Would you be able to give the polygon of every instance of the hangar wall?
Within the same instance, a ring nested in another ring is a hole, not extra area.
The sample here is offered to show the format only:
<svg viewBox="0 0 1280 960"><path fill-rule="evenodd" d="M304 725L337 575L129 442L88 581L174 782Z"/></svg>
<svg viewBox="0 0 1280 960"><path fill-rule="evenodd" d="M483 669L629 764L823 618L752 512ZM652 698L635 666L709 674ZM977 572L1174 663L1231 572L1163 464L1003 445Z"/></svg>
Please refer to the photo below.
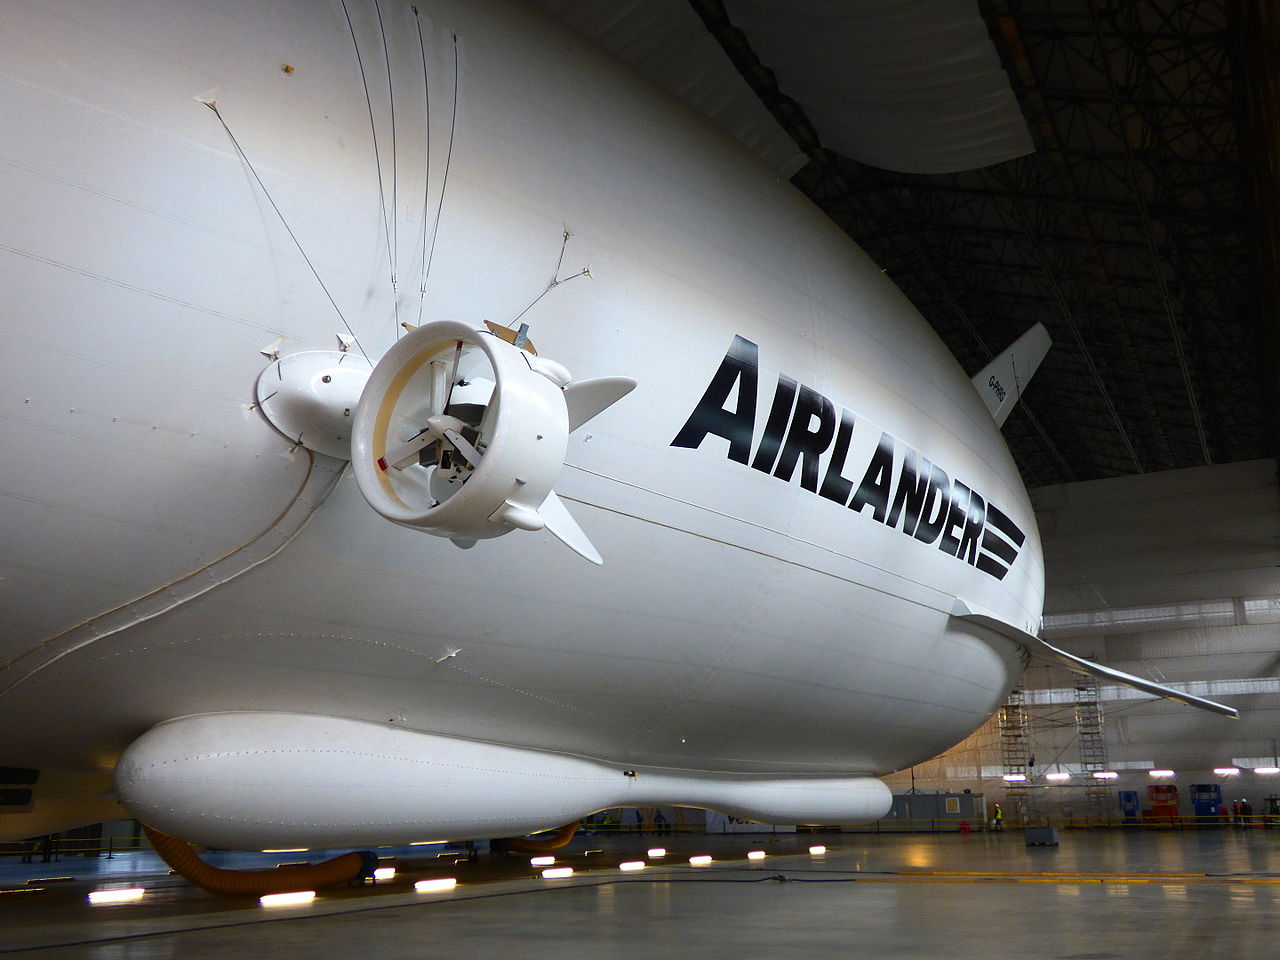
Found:
<svg viewBox="0 0 1280 960"><path fill-rule="evenodd" d="M1136 789L1144 796L1150 783L1171 781L1181 786L1184 813L1191 813L1186 797L1191 783L1223 782L1224 797L1247 797L1256 804L1280 788L1280 776L1253 775L1254 766L1275 765L1276 739L1280 737L1280 500L1275 461L1270 459L1046 487L1032 492L1045 548L1047 572L1045 637L1069 651L1227 703L1240 710L1240 720L1227 719L1117 686L1102 684L1103 739L1109 768L1119 773L1112 790ZM1024 675L1029 752L1036 760L1029 772L1041 813L1073 813L1084 808L1086 778L1081 776L1073 674L1034 661ZM990 800L1004 793L1000 730L995 718L957 747L914 770L917 789L985 792ZM911 787L911 771L903 771L888 779L896 793ZM1063 785L1048 785L1043 775L1056 769L1074 773ZM1176 770L1173 781L1152 779L1147 769ZM1237 777L1216 777L1214 767L1242 767Z"/></svg>

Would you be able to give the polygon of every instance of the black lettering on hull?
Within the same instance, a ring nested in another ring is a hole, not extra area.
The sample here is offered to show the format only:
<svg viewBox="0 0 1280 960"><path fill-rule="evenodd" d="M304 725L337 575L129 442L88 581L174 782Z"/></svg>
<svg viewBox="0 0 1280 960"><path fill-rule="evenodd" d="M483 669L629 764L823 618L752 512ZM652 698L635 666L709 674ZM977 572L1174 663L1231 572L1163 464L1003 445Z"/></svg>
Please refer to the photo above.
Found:
<svg viewBox="0 0 1280 960"><path fill-rule="evenodd" d="M940 468L930 462L929 467L929 477L924 507L918 524L913 532L914 538L925 543L932 543L938 538L946 521L950 507L951 489L951 481L948 475Z"/></svg>
<svg viewBox="0 0 1280 960"><path fill-rule="evenodd" d="M797 383L788 377L780 376L778 381L765 430L754 458L751 463L752 468L767 473L773 470L789 419L797 389Z"/></svg>
<svg viewBox="0 0 1280 960"><path fill-rule="evenodd" d="M889 434L883 433L860 484L849 505L849 509L859 512L866 506L872 507L872 517L880 522L884 523L892 491L893 462L894 440Z"/></svg>
<svg viewBox="0 0 1280 960"><path fill-rule="evenodd" d="M835 410L831 400L802 384L782 452L774 471L774 476L789 482L799 459L803 458L800 485L813 493L818 491L819 458L830 445L836 429Z"/></svg>
<svg viewBox="0 0 1280 960"><path fill-rule="evenodd" d="M976 564L979 538L982 531L985 519L986 506L984 500L976 492L971 490L962 533L956 557L972 565Z"/></svg>
<svg viewBox="0 0 1280 960"><path fill-rule="evenodd" d="M729 350L696 407L671 444L677 447L698 448L709 433L729 440L728 458L744 464L748 462L755 425L758 384L758 345L740 336L735 336ZM724 408L735 387L737 391L737 402L733 411Z"/></svg>
<svg viewBox="0 0 1280 960"><path fill-rule="evenodd" d="M938 549L998 580L1003 580L1017 559L1027 536L1008 515L973 489L888 433L882 433L857 486L845 474L855 437L856 416L843 408L837 421L835 404L820 392L781 374L777 380L769 412L752 458L751 451L757 425L759 366L757 344L737 335L692 414L670 445L697 449L710 434L728 441L728 458L790 483L799 467L799 486L861 514L870 513L870 518L925 544L936 544ZM821 459L830 451L824 472ZM895 459L901 463L895 476Z"/></svg>
<svg viewBox="0 0 1280 960"><path fill-rule="evenodd" d="M840 423L837 433L834 448L819 492L823 497L843 505L847 504L853 488L853 481L843 476L843 472L855 426L855 418L848 410L842 410Z"/></svg>
<svg viewBox="0 0 1280 960"><path fill-rule="evenodd" d="M953 481L950 506L939 543L939 549L951 556L956 556L960 543L958 532L965 520L971 491L966 485L957 480Z"/></svg>
<svg viewBox="0 0 1280 960"><path fill-rule="evenodd" d="M926 501L929 487L929 462L918 457L914 451L907 449L904 453L903 462L891 507L886 522L887 526L896 527L901 517L903 533L914 533Z"/></svg>

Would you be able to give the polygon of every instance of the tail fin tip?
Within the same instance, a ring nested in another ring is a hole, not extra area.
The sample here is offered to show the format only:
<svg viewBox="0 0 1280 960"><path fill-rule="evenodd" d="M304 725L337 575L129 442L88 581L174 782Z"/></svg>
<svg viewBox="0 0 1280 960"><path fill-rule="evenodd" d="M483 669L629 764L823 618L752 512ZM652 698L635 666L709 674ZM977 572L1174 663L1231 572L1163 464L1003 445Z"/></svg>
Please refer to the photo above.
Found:
<svg viewBox="0 0 1280 960"><path fill-rule="evenodd" d="M1027 384L1039 366L1051 345L1049 334L1043 324L1037 323L997 356L972 378L972 382L998 426L1002 426L1025 390Z"/></svg>

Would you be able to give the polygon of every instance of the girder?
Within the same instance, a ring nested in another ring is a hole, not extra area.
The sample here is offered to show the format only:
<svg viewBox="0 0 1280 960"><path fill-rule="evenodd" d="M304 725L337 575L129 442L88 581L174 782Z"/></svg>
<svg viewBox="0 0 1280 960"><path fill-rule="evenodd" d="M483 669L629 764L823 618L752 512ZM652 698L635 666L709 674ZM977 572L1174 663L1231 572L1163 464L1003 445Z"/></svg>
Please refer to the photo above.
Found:
<svg viewBox="0 0 1280 960"><path fill-rule="evenodd" d="M1045 322L1056 342L1022 405L1005 427L1014 455L1030 486L1262 457L1275 453L1268 433L1280 404L1270 386L1280 333L1275 320L1280 299L1277 167L1280 163L1277 13L1271 0L982 0L981 7L1037 143L1034 155L975 171L943 175L914 175L869 168L823 149L820 134L732 24L719 0L691 0L755 90L812 159L793 180L872 255L930 321L967 370L976 370L1035 321ZM1264 236L1272 256L1255 254Z"/></svg>

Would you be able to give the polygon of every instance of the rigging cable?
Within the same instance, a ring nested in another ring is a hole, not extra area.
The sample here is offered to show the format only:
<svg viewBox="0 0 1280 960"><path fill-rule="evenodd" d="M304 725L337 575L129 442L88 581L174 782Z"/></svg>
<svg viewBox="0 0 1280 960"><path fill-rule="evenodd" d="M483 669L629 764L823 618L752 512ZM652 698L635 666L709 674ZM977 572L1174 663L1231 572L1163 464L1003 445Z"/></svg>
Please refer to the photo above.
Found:
<svg viewBox="0 0 1280 960"><path fill-rule="evenodd" d="M457 39L457 34L452 34L454 77L451 123L443 177L432 231L430 245L423 274L418 318L420 323L427 285L432 265L442 211L451 165L451 160L456 129L458 100L459 73Z"/></svg>
<svg viewBox="0 0 1280 960"><path fill-rule="evenodd" d="M392 199L390 207L390 224L391 234L389 254L391 283L392 287L396 329L399 330L399 299L397 273L398 255L398 161L396 118L392 69L383 18L380 7L380 0L374 0L374 4L382 43L387 74L389 109L390 114Z"/></svg>
<svg viewBox="0 0 1280 960"><path fill-rule="evenodd" d="M509 323L505 325L509 328L514 328L515 324L544 297L555 287L581 276L590 276L590 266L585 267L575 274L562 278L559 275L568 243L573 234L566 228L563 233L562 244L556 266L551 279L545 289L531 302Z"/></svg>
<svg viewBox="0 0 1280 960"><path fill-rule="evenodd" d="M367 78L354 27L346 0L341 0L353 45L364 92L371 131L378 180L380 212L384 230L384 240L386 245L390 272L394 280L395 271L387 209L385 190L376 125Z"/></svg>
<svg viewBox="0 0 1280 960"><path fill-rule="evenodd" d="M424 148L425 162L421 224L418 240L419 248L421 252L418 314L417 321L420 326L426 290L427 226L430 202L431 144L431 113L430 86L422 27L417 6L413 5L411 9L413 13L418 37L424 89L425 144ZM402 327L397 324L397 340L401 334Z"/></svg>
<svg viewBox="0 0 1280 960"><path fill-rule="evenodd" d="M201 100L216 116L242 161L251 174L282 224L346 329L366 360L370 359L362 344L295 234L256 170L221 114L215 101Z"/></svg>
<svg viewBox="0 0 1280 960"><path fill-rule="evenodd" d="M507 326L512 328L534 306L554 288L564 283L582 276L590 276L590 267L585 267L576 273L561 279L553 279L543 291L514 318Z"/></svg>

